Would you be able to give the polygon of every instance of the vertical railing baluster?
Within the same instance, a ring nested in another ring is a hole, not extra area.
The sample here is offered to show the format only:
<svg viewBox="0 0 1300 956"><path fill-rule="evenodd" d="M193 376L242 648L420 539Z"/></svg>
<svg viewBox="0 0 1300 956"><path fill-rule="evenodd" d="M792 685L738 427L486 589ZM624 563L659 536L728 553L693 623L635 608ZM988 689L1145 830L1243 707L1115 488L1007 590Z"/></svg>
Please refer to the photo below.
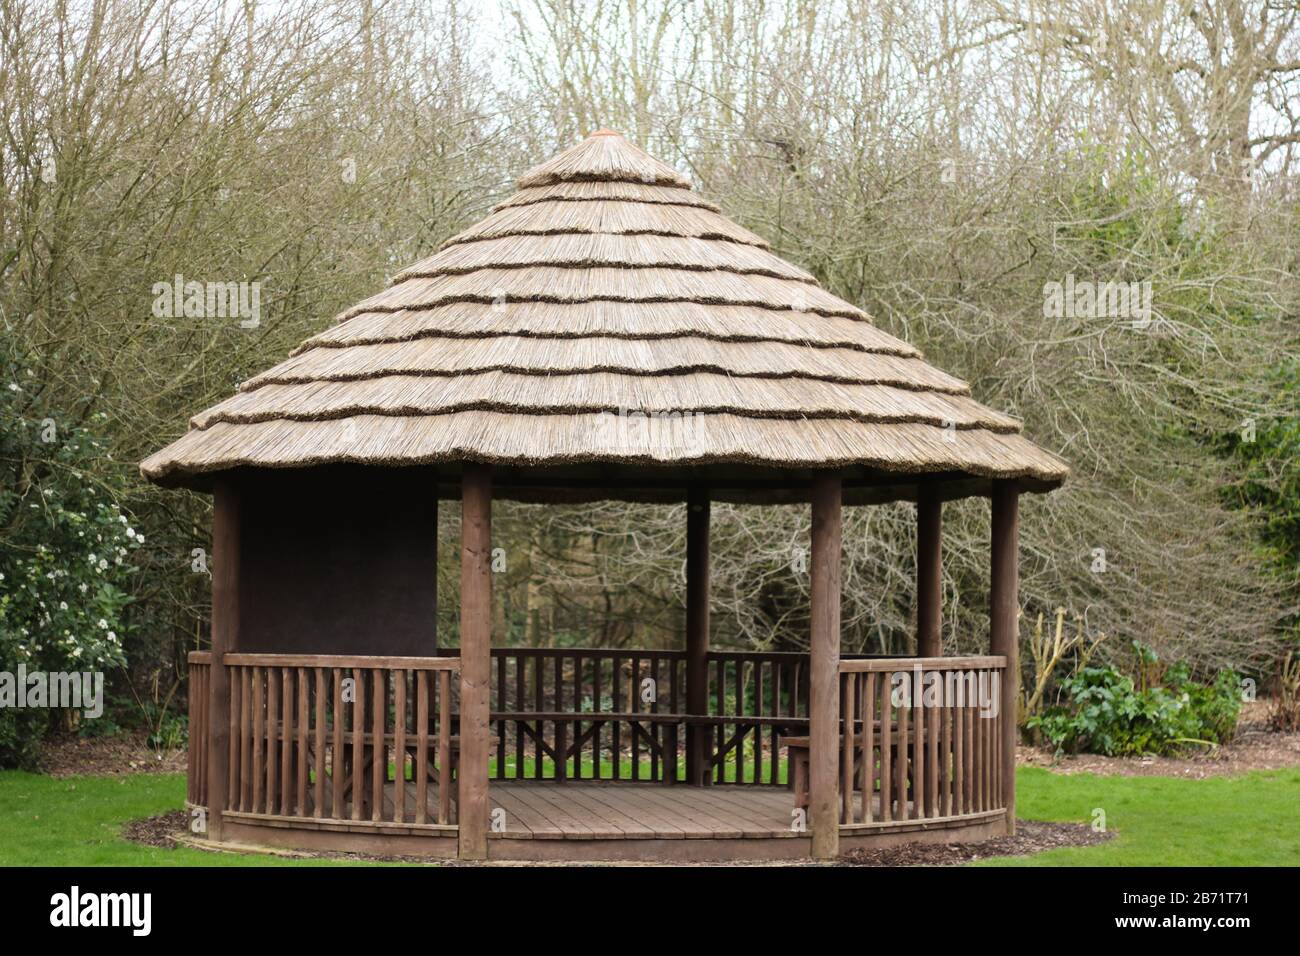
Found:
<svg viewBox="0 0 1300 956"><path fill-rule="evenodd" d="M862 675L864 681L862 693L863 707L863 736L861 781L862 799L862 822L871 823L873 816L873 796L875 789L875 740L876 675L873 671Z"/></svg>
<svg viewBox="0 0 1300 956"><path fill-rule="evenodd" d="M297 669L296 689L297 693L297 753L296 758L297 766L296 807L294 811L298 816L304 817L308 815L307 808L308 754L310 688L307 679L307 670L301 667Z"/></svg>
<svg viewBox="0 0 1300 956"><path fill-rule="evenodd" d="M438 670L439 682L438 696L439 716L438 741L439 751L438 760L439 800L438 823L447 824L450 820L452 778L451 773L451 749L450 745L451 727L451 670Z"/></svg>
<svg viewBox="0 0 1300 956"><path fill-rule="evenodd" d="M842 743L841 764L841 807L840 820L842 824L854 824L854 748L855 740L854 727L855 679L853 674L843 674L841 682L841 739Z"/></svg>
<svg viewBox="0 0 1300 956"><path fill-rule="evenodd" d="M365 732L366 714L365 705L366 687L365 670L356 667L352 671L354 683L351 716L352 750L352 762L350 779L352 804L351 818L358 821L363 818L365 800L364 796L365 786L363 778L365 763Z"/></svg>
<svg viewBox="0 0 1300 956"><path fill-rule="evenodd" d="M313 667L315 691L315 716L314 739L316 755L314 772L313 817L318 818L324 817L324 807L326 756L326 743L327 705L325 671L323 667Z"/></svg>
<svg viewBox="0 0 1300 956"><path fill-rule="evenodd" d="M417 737L416 756L413 772L415 777L415 824L423 824L427 822L429 763L429 720L430 716L429 697L429 671L417 670L414 675L416 698L416 733Z"/></svg>
<svg viewBox="0 0 1300 956"><path fill-rule="evenodd" d="M379 821L383 819L384 799L384 786L387 776L386 735L385 721L387 707L386 672L381 668L376 667L372 671L373 692L372 696L371 761L371 821Z"/></svg>
<svg viewBox="0 0 1300 956"><path fill-rule="evenodd" d="M407 671L403 669L394 669L392 676L394 687L394 743L393 747L394 765L393 820L398 823L405 822L405 812L407 744Z"/></svg>
<svg viewBox="0 0 1300 956"><path fill-rule="evenodd" d="M334 819L345 819L345 767L347 759L344 741L345 723L345 714L343 696L343 671L339 668L332 668L333 713L331 765L331 796L332 804L329 816Z"/></svg>
<svg viewBox="0 0 1300 956"><path fill-rule="evenodd" d="M267 717L266 740L266 800L263 812L270 814L276 813L278 791L277 780L279 751L278 746L279 737L278 722L281 707L280 700L280 668L270 666L267 670L267 699L266 703Z"/></svg>

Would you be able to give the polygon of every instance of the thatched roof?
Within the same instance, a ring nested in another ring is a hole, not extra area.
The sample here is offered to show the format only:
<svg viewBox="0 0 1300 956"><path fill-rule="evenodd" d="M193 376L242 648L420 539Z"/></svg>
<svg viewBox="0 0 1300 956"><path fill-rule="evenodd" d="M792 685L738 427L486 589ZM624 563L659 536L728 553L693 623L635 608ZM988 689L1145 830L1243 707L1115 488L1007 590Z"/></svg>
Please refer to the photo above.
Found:
<svg viewBox="0 0 1300 956"><path fill-rule="evenodd" d="M473 461L539 469L586 464L627 469L739 466L764 469L858 468L873 474L1021 477L1038 490L1060 483L1066 464L1021 436L1019 423L974 401L965 383L925 363L915 348L873 326L863 311L823 290L808 272L774 255L762 238L730 221L692 191L686 177L614 134L603 130L523 175L518 193L428 257L399 273L388 288L345 311L331 327L302 344L287 360L244 383L232 397L195 416L186 435L142 463L142 474L164 484L201 484L202 475L243 466L279 468L342 462L395 465Z"/></svg>

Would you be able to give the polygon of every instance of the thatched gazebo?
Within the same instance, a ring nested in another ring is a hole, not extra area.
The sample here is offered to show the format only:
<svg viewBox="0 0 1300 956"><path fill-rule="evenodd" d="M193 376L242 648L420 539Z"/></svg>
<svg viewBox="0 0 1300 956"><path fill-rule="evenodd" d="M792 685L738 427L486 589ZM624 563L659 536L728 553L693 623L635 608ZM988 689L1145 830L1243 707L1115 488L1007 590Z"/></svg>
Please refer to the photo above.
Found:
<svg viewBox="0 0 1300 956"><path fill-rule="evenodd" d="M211 839L478 858L684 858L833 856L843 844L998 835L1014 828L1018 494L1057 487L1067 466L1020 435L1020 423L973 400L965 383L939 370L694 193L686 177L609 131L600 131L521 177L516 194L277 364L192 420L188 432L140 466L148 480L214 492L212 648L192 655L190 802L206 807ZM680 651L492 648L490 597L492 500L688 502L686 645ZM739 652L709 648L709 502L812 504L810 654ZM914 500L918 518L916 658L841 657L839 643L841 506ZM940 656L940 530L942 502L974 495L992 499L991 649L985 657ZM439 647L435 623L438 502L460 499L463 536L459 648Z"/></svg>

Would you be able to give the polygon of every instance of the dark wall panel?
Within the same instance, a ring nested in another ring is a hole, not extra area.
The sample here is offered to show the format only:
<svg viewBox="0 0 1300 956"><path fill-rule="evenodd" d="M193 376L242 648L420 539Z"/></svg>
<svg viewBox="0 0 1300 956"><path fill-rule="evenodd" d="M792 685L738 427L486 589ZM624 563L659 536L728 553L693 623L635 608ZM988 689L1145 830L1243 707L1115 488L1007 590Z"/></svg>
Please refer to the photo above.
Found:
<svg viewBox="0 0 1300 956"><path fill-rule="evenodd" d="M248 472L241 476L242 517L240 650L252 652L429 655L436 649L436 483L432 471L421 468L391 469L333 466L309 469Z"/></svg>

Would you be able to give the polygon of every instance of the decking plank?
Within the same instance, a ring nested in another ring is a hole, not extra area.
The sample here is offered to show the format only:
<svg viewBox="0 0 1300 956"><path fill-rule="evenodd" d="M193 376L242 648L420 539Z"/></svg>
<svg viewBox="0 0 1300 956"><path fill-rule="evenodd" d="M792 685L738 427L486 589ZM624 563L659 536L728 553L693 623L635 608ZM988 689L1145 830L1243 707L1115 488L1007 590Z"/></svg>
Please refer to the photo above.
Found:
<svg viewBox="0 0 1300 956"><path fill-rule="evenodd" d="M667 787L657 783L601 782L557 784L534 782L492 781L490 788L491 808L505 810L505 831L496 836L513 839L588 840L704 839L770 839L802 835L791 830L793 798L785 788L743 786ZM430 781L427 798L431 817L439 799L435 781ZM392 808L395 783L387 784L382 804L386 813ZM417 798L416 781L405 782L406 798L413 807ZM331 794L326 789L327 817L332 817ZM874 801L873 819L878 819L879 803ZM860 807L861 794L855 794L855 810Z"/></svg>
<svg viewBox="0 0 1300 956"><path fill-rule="evenodd" d="M584 812L591 815L592 820L598 822L601 829L616 831L625 839L637 839L653 837L655 833L654 829L615 806L611 806L600 799L600 793L604 788L597 786L565 787L564 796L568 798Z"/></svg>
<svg viewBox="0 0 1300 956"><path fill-rule="evenodd" d="M663 839L679 839L687 837L687 830L665 810L645 798L644 791L648 789L659 788L661 784L649 784L641 786L624 784L617 784L606 787L608 793L602 796L602 802L619 809L629 817L641 820L644 824L652 828L656 837Z"/></svg>
<svg viewBox="0 0 1300 956"><path fill-rule="evenodd" d="M497 785L490 787L489 794L493 809L502 809L505 813L505 827L503 835L514 838L545 838L558 839L563 837L564 830L548 816L551 807L543 803L544 809L540 809L523 797L518 788Z"/></svg>
<svg viewBox="0 0 1300 956"><path fill-rule="evenodd" d="M674 793L663 790L649 791L643 796L663 807L675 819L680 820L689 837L704 838L741 838L744 832L743 828L723 813L700 802L682 798L674 789Z"/></svg>
<svg viewBox="0 0 1300 956"><path fill-rule="evenodd" d="M692 795L695 801L704 806L711 807L740 826L744 837L784 836L791 833L793 798L789 792L783 790L778 794L785 799L780 806L774 804L770 799L764 800L762 794L719 787L707 787Z"/></svg>
<svg viewBox="0 0 1300 956"><path fill-rule="evenodd" d="M583 814L575 808L574 803L568 795L570 786L566 784L563 788L555 787L536 787L526 794L537 806L539 801L544 801L556 811L548 815L564 832L566 837L614 839L622 838L622 831L604 826L597 826L583 819Z"/></svg>

